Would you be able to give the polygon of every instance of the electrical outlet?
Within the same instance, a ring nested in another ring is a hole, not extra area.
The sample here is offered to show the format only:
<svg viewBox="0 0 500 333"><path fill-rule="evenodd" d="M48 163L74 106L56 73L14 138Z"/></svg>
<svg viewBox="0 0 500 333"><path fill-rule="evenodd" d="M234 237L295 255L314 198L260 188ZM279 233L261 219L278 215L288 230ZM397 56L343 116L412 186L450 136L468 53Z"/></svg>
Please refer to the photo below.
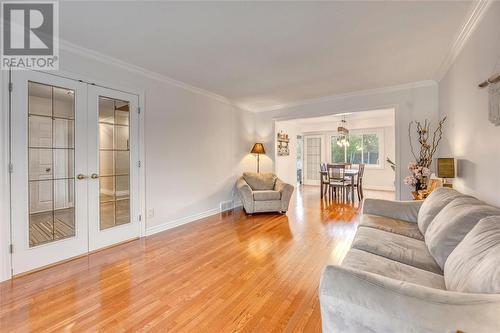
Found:
<svg viewBox="0 0 500 333"><path fill-rule="evenodd" d="M151 219L152 218L154 217L155 213L153 208L151 208L147 210L147 218Z"/></svg>

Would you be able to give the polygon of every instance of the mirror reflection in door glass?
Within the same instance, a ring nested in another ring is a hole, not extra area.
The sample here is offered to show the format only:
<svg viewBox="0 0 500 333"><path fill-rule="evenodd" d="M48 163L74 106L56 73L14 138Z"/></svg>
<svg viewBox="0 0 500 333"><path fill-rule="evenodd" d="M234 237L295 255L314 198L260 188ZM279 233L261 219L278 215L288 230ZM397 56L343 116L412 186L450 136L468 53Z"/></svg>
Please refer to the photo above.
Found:
<svg viewBox="0 0 500 333"><path fill-rule="evenodd" d="M129 186L130 154L129 139L130 135L129 126L129 102L119 100L101 96L99 98L99 170L99 197L100 201L99 216L100 229L102 230L119 225L130 223L130 208L129 199L130 193Z"/></svg>
<svg viewBox="0 0 500 333"><path fill-rule="evenodd" d="M75 236L74 165L74 112L75 104L74 91L58 87L33 82L29 82L28 89L28 157L29 169L28 173L29 191L29 246L31 247L61 239Z"/></svg>

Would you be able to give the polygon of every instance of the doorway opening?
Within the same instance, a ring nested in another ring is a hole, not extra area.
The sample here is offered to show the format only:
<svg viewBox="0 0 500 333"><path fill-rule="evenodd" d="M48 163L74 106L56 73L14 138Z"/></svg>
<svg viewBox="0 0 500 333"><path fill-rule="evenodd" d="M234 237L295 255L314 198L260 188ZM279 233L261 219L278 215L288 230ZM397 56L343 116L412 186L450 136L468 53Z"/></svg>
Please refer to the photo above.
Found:
<svg viewBox="0 0 500 333"><path fill-rule="evenodd" d="M275 122L275 133L286 133L290 137L302 138L290 142L289 151L293 158L287 158L283 156L275 156L277 176L291 183L301 183L307 186L319 186L321 181L321 169L323 164L343 164L355 166L364 165L363 188L369 196L374 193L373 197L379 197L395 199L395 170L392 166L396 162L396 149L395 108L338 114L316 117L302 118ZM297 179L291 177L296 174Z"/></svg>

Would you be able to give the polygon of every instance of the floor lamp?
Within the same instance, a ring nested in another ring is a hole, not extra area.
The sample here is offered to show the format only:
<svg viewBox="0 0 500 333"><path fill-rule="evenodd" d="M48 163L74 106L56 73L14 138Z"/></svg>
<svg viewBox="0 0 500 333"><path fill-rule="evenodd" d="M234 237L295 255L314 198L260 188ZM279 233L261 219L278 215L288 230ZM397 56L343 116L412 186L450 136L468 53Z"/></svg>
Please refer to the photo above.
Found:
<svg viewBox="0 0 500 333"><path fill-rule="evenodd" d="M261 172L260 171L260 154L265 154L265 150L263 144L261 143L255 143L251 151L252 154L256 154L257 158L257 173Z"/></svg>

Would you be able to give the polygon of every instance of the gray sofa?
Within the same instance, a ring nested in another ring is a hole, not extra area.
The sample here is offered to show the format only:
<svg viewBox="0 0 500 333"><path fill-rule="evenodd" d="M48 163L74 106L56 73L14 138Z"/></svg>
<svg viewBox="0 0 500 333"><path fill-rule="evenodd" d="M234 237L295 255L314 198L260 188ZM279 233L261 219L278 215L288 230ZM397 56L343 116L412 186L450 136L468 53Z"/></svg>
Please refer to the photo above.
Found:
<svg viewBox="0 0 500 333"><path fill-rule="evenodd" d="M282 181L273 174L271 173L263 173L245 172L242 177L239 178L236 185L238 193L246 213L251 214L261 212L287 212L289 204L294 188L293 186Z"/></svg>
<svg viewBox="0 0 500 333"><path fill-rule="evenodd" d="M446 333L459 331L471 333L500 332L500 209L488 205L474 198L448 188L436 189L425 201L400 202L369 199L364 200L363 214L351 248L340 266L327 266L322 276L320 286L320 298L323 332L350 332L354 333L373 332L416 332L420 333L435 332Z"/></svg>

